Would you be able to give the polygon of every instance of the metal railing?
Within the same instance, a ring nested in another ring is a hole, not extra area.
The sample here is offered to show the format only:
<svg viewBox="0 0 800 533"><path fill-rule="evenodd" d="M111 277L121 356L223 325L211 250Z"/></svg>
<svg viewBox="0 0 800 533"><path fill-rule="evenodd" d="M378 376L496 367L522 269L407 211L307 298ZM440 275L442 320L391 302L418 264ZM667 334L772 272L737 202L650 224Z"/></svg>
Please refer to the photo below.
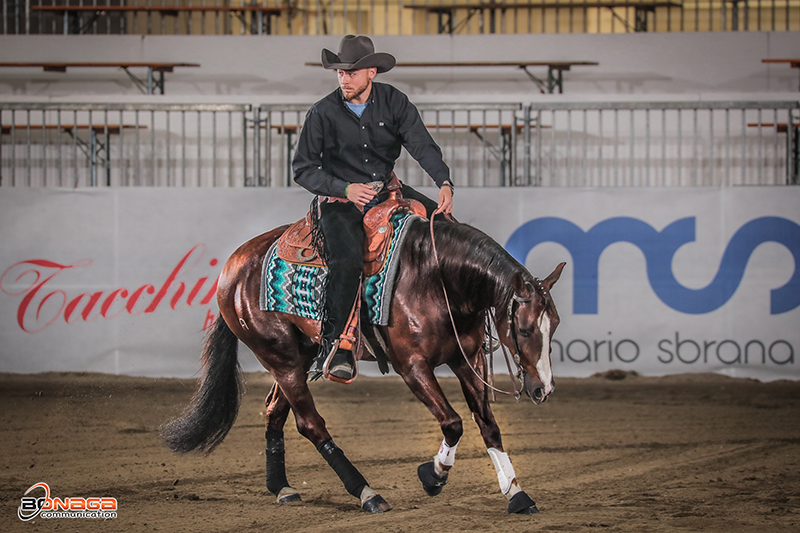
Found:
<svg viewBox="0 0 800 533"><path fill-rule="evenodd" d="M168 186L191 187L216 186L243 186L249 150L246 114L251 111L251 105L107 104L16 104L0 103L0 123L2 127L2 141L0 145L0 186L50 187L70 187Z"/></svg>
<svg viewBox="0 0 800 533"><path fill-rule="evenodd" d="M525 149L531 152L530 158L525 155L524 171L518 177L520 185L605 187L610 186L713 186L798 184L798 127L800 123L800 102L695 102L583 103L539 104L524 107L526 138L531 138Z"/></svg>
<svg viewBox="0 0 800 533"><path fill-rule="evenodd" d="M800 184L800 102L795 101L731 102L653 102L453 104L419 104L421 117L441 149L457 186L626 187L671 187ZM309 104L277 105L30 104L0 104L0 187L107 187L136 186L209 187L293 187L291 161ZM432 185L430 178L404 150L395 167L402 180L414 186Z"/></svg>
<svg viewBox="0 0 800 533"><path fill-rule="evenodd" d="M4 34L55 34L78 33L103 34L136 34L219 35L223 34L342 35L348 33L365 33L375 35L407 35L445 33L473 34L552 33L589 33L739 31L800 31L800 0L710 0L705 2L679 0L500 0L489 2L478 0L112 0L7 0L2 3L0 30ZM47 9L66 5L98 8L84 11L70 11ZM103 6L124 7L116 10L103 10ZM245 6L247 10L234 9Z"/></svg>

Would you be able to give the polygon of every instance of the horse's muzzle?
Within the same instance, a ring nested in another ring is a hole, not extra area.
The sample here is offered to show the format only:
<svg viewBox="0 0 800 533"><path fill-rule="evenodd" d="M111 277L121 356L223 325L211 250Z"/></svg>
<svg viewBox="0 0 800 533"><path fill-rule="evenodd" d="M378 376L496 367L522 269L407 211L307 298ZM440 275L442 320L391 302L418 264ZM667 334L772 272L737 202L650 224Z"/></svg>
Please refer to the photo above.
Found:
<svg viewBox="0 0 800 533"><path fill-rule="evenodd" d="M549 396L555 390L554 381L551 380L550 387L545 387L543 383L537 379L530 378L528 374L525 374L523 382L525 392L532 401L533 403L537 405L546 401Z"/></svg>

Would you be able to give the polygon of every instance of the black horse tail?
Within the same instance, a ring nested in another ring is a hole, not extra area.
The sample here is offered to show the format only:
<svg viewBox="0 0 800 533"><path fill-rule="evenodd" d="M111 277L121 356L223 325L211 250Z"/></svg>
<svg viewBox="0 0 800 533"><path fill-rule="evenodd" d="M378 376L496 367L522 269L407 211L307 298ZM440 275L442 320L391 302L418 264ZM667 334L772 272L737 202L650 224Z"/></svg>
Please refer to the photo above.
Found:
<svg viewBox="0 0 800 533"><path fill-rule="evenodd" d="M163 443L174 452L183 453L201 451L207 454L212 452L225 438L237 418L243 388L242 371L238 361L238 340L220 314L207 336L201 360L203 372L199 387L189 405L181 416L162 425L160 429L160 437Z"/></svg>

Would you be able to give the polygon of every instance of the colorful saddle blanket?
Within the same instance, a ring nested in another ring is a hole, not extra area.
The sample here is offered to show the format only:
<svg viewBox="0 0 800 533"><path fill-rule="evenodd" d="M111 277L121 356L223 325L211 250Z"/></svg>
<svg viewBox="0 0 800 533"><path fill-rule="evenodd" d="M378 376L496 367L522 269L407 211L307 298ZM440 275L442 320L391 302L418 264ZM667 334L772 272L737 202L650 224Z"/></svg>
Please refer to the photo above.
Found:
<svg viewBox="0 0 800 533"><path fill-rule="evenodd" d="M278 252L278 240L265 255L262 268L260 303L260 310L281 312L320 321L322 301L322 290L327 273L327 267L303 263L296 263L280 258ZM415 220L425 220L417 215L406 212L398 212L391 216L390 221L393 227L393 232L382 268L376 274L365 277L362 289L363 304L367 308L371 323L378 325L388 325L390 307L399 261L400 249L407 235L407 230Z"/></svg>

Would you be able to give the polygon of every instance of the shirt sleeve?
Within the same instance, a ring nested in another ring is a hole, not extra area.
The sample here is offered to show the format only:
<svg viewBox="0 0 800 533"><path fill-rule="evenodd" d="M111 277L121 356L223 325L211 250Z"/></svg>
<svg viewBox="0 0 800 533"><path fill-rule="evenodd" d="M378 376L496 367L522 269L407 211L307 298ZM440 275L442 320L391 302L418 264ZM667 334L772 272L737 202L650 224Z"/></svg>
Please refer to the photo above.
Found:
<svg viewBox="0 0 800 533"><path fill-rule="evenodd" d="M322 154L324 146L324 126L322 118L317 106L313 106L306 115L305 122L300 134L292 164L294 181L312 193L319 195L346 198L346 190L348 183L324 171L322 167Z"/></svg>
<svg viewBox="0 0 800 533"><path fill-rule="evenodd" d="M400 123L399 130L403 145L411 155L431 177L437 186L441 188L444 182L450 179L450 171L443 159L442 152L426 128L416 107L408 100L407 96L398 91L397 96L399 100L396 105L399 112Z"/></svg>

